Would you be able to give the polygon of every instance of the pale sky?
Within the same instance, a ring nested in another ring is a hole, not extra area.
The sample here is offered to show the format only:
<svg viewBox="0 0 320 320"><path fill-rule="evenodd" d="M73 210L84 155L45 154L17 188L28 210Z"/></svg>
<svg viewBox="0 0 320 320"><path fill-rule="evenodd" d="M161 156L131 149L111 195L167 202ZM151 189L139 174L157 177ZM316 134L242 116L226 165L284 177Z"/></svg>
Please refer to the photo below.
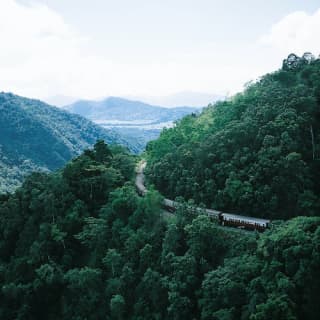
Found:
<svg viewBox="0 0 320 320"><path fill-rule="evenodd" d="M300 55L309 50L317 56L320 52L320 0L271 0L267 1L247 0L118 0L0 0L0 91L8 91L29 97L44 99L58 95L90 99L95 99L111 95L115 96L160 97L189 91L210 94L232 94L241 90L246 82L279 68L283 59L292 51Z"/></svg>

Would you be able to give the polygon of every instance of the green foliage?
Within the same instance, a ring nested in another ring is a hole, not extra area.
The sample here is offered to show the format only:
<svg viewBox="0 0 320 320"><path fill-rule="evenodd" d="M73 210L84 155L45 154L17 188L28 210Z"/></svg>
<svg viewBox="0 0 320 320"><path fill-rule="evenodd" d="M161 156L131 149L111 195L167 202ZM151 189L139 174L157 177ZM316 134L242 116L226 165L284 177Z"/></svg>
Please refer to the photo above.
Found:
<svg viewBox="0 0 320 320"><path fill-rule="evenodd" d="M111 314L113 319L120 319L118 320L124 319L123 315L125 310L125 302L124 298L120 295L114 295L111 300L110 302L110 306Z"/></svg>
<svg viewBox="0 0 320 320"><path fill-rule="evenodd" d="M318 234L320 230L320 218L313 218L299 217L281 225L273 231L266 232L257 242L258 247L254 255L244 255L226 260L223 266L207 274L202 284L200 303L202 307L202 319L221 319L217 316L223 311L223 319L308 319L317 319L319 312L319 303L315 301L319 298L319 275L317 275L320 262L318 249L320 244Z"/></svg>
<svg viewBox="0 0 320 320"><path fill-rule="evenodd" d="M288 218L299 215L319 215L320 209L320 90L320 59L315 60L310 54L306 54L301 58L291 54L284 62L283 69L263 77L256 83L250 84L244 92L228 100L208 107L198 116L188 116L179 121L175 127L163 131L159 139L151 142L147 146L148 165L147 172L149 179L162 194L172 199L179 196L228 212L240 212L266 218Z"/></svg>
<svg viewBox="0 0 320 320"><path fill-rule="evenodd" d="M0 319L7 319L167 319L294 319L317 319L319 312L318 300L320 289L318 273L320 265L320 218L297 218L286 223L280 223L271 230L261 235L250 234L221 228L206 215L190 213L187 208L193 203L182 203L175 215L175 219L164 219L160 206L162 198L157 192L151 189L144 198L138 197L131 181L124 177L132 177L134 171L133 158L121 148L110 148L99 141L92 150L88 150L68 164L62 171L49 175L41 173L31 175L14 194L0 197Z"/></svg>

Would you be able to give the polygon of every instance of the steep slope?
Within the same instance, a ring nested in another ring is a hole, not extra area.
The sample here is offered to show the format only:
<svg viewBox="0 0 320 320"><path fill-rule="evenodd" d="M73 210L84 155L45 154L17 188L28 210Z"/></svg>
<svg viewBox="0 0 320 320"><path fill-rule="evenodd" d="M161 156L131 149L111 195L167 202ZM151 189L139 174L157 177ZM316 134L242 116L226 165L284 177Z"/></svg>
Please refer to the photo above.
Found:
<svg viewBox="0 0 320 320"><path fill-rule="evenodd" d="M148 163L147 173L152 183L165 195L171 198L181 196L220 210L239 212L267 218L287 218L298 215L320 215L320 60L312 58L311 54L305 54L301 59L292 53L284 62L281 70L265 76L258 82L250 85L243 93L237 95L228 101L218 103L214 106L210 106L199 115L188 116L181 120L176 127L164 131L158 140L149 143L147 147Z"/></svg>
<svg viewBox="0 0 320 320"><path fill-rule="evenodd" d="M125 140L120 137L120 135L110 130L106 130L96 125L80 116L69 113L36 100L29 99L17 96L10 93L0 93L0 191L10 191L20 184L24 175L28 172L38 169L45 170L53 170L60 167L73 157L78 154L84 149L90 146L98 139L103 139L108 143L117 143L128 145Z"/></svg>
<svg viewBox="0 0 320 320"><path fill-rule="evenodd" d="M147 120L155 122L159 122L174 121L181 118L185 115L199 110L198 108L192 107L185 107L167 108L151 105L138 101L134 101L116 97L110 97L101 101L92 101L82 100L65 107L66 110L86 117L94 121L99 120L139 121L143 120Z"/></svg>

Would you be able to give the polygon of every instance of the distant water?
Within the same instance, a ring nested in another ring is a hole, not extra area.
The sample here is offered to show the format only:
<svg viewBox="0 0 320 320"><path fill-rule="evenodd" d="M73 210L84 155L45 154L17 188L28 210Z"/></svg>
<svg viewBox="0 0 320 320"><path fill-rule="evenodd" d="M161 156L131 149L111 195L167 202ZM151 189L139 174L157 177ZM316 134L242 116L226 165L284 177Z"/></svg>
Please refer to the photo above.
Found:
<svg viewBox="0 0 320 320"><path fill-rule="evenodd" d="M133 128L147 130L160 130L166 127L166 128L170 128L174 126L174 122L173 121L161 122L156 122L148 120L138 120L130 121L110 120L98 120L93 122L97 123L105 128Z"/></svg>

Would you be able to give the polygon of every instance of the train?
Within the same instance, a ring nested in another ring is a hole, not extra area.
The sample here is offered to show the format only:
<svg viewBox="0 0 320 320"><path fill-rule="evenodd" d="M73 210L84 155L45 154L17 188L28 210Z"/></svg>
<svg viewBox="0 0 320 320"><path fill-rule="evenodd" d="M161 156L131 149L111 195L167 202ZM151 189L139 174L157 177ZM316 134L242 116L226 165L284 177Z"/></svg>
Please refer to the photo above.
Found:
<svg viewBox="0 0 320 320"><path fill-rule="evenodd" d="M258 218L241 215L238 214L228 213L212 209L205 209L197 207L191 206L190 205L189 209L196 213L205 212L210 218L218 220L219 224L223 226L233 227L246 230L262 232L269 228L270 228L271 221L267 219ZM145 166L145 162L137 171L136 182L136 188L139 195L145 196L148 191L144 185L144 177L143 170ZM174 213L179 206L178 202L168 199L164 199L162 205L164 209L172 213Z"/></svg>
<svg viewBox="0 0 320 320"><path fill-rule="evenodd" d="M223 226L237 227L237 228L249 230L254 231L262 232L269 228L270 228L270 220L266 219L252 217L227 213L220 212L218 216L219 223Z"/></svg>
<svg viewBox="0 0 320 320"><path fill-rule="evenodd" d="M205 212L209 217L213 219L217 219L220 225L225 226L234 227L247 230L262 232L269 228L271 221L267 219L258 218L241 215L229 213L226 213L221 211L210 209L205 209L197 207L191 207L190 205L190 210L194 211L195 213L199 212ZM176 202L169 199L164 199L163 204L164 209L168 211L173 213L178 207L179 203Z"/></svg>

